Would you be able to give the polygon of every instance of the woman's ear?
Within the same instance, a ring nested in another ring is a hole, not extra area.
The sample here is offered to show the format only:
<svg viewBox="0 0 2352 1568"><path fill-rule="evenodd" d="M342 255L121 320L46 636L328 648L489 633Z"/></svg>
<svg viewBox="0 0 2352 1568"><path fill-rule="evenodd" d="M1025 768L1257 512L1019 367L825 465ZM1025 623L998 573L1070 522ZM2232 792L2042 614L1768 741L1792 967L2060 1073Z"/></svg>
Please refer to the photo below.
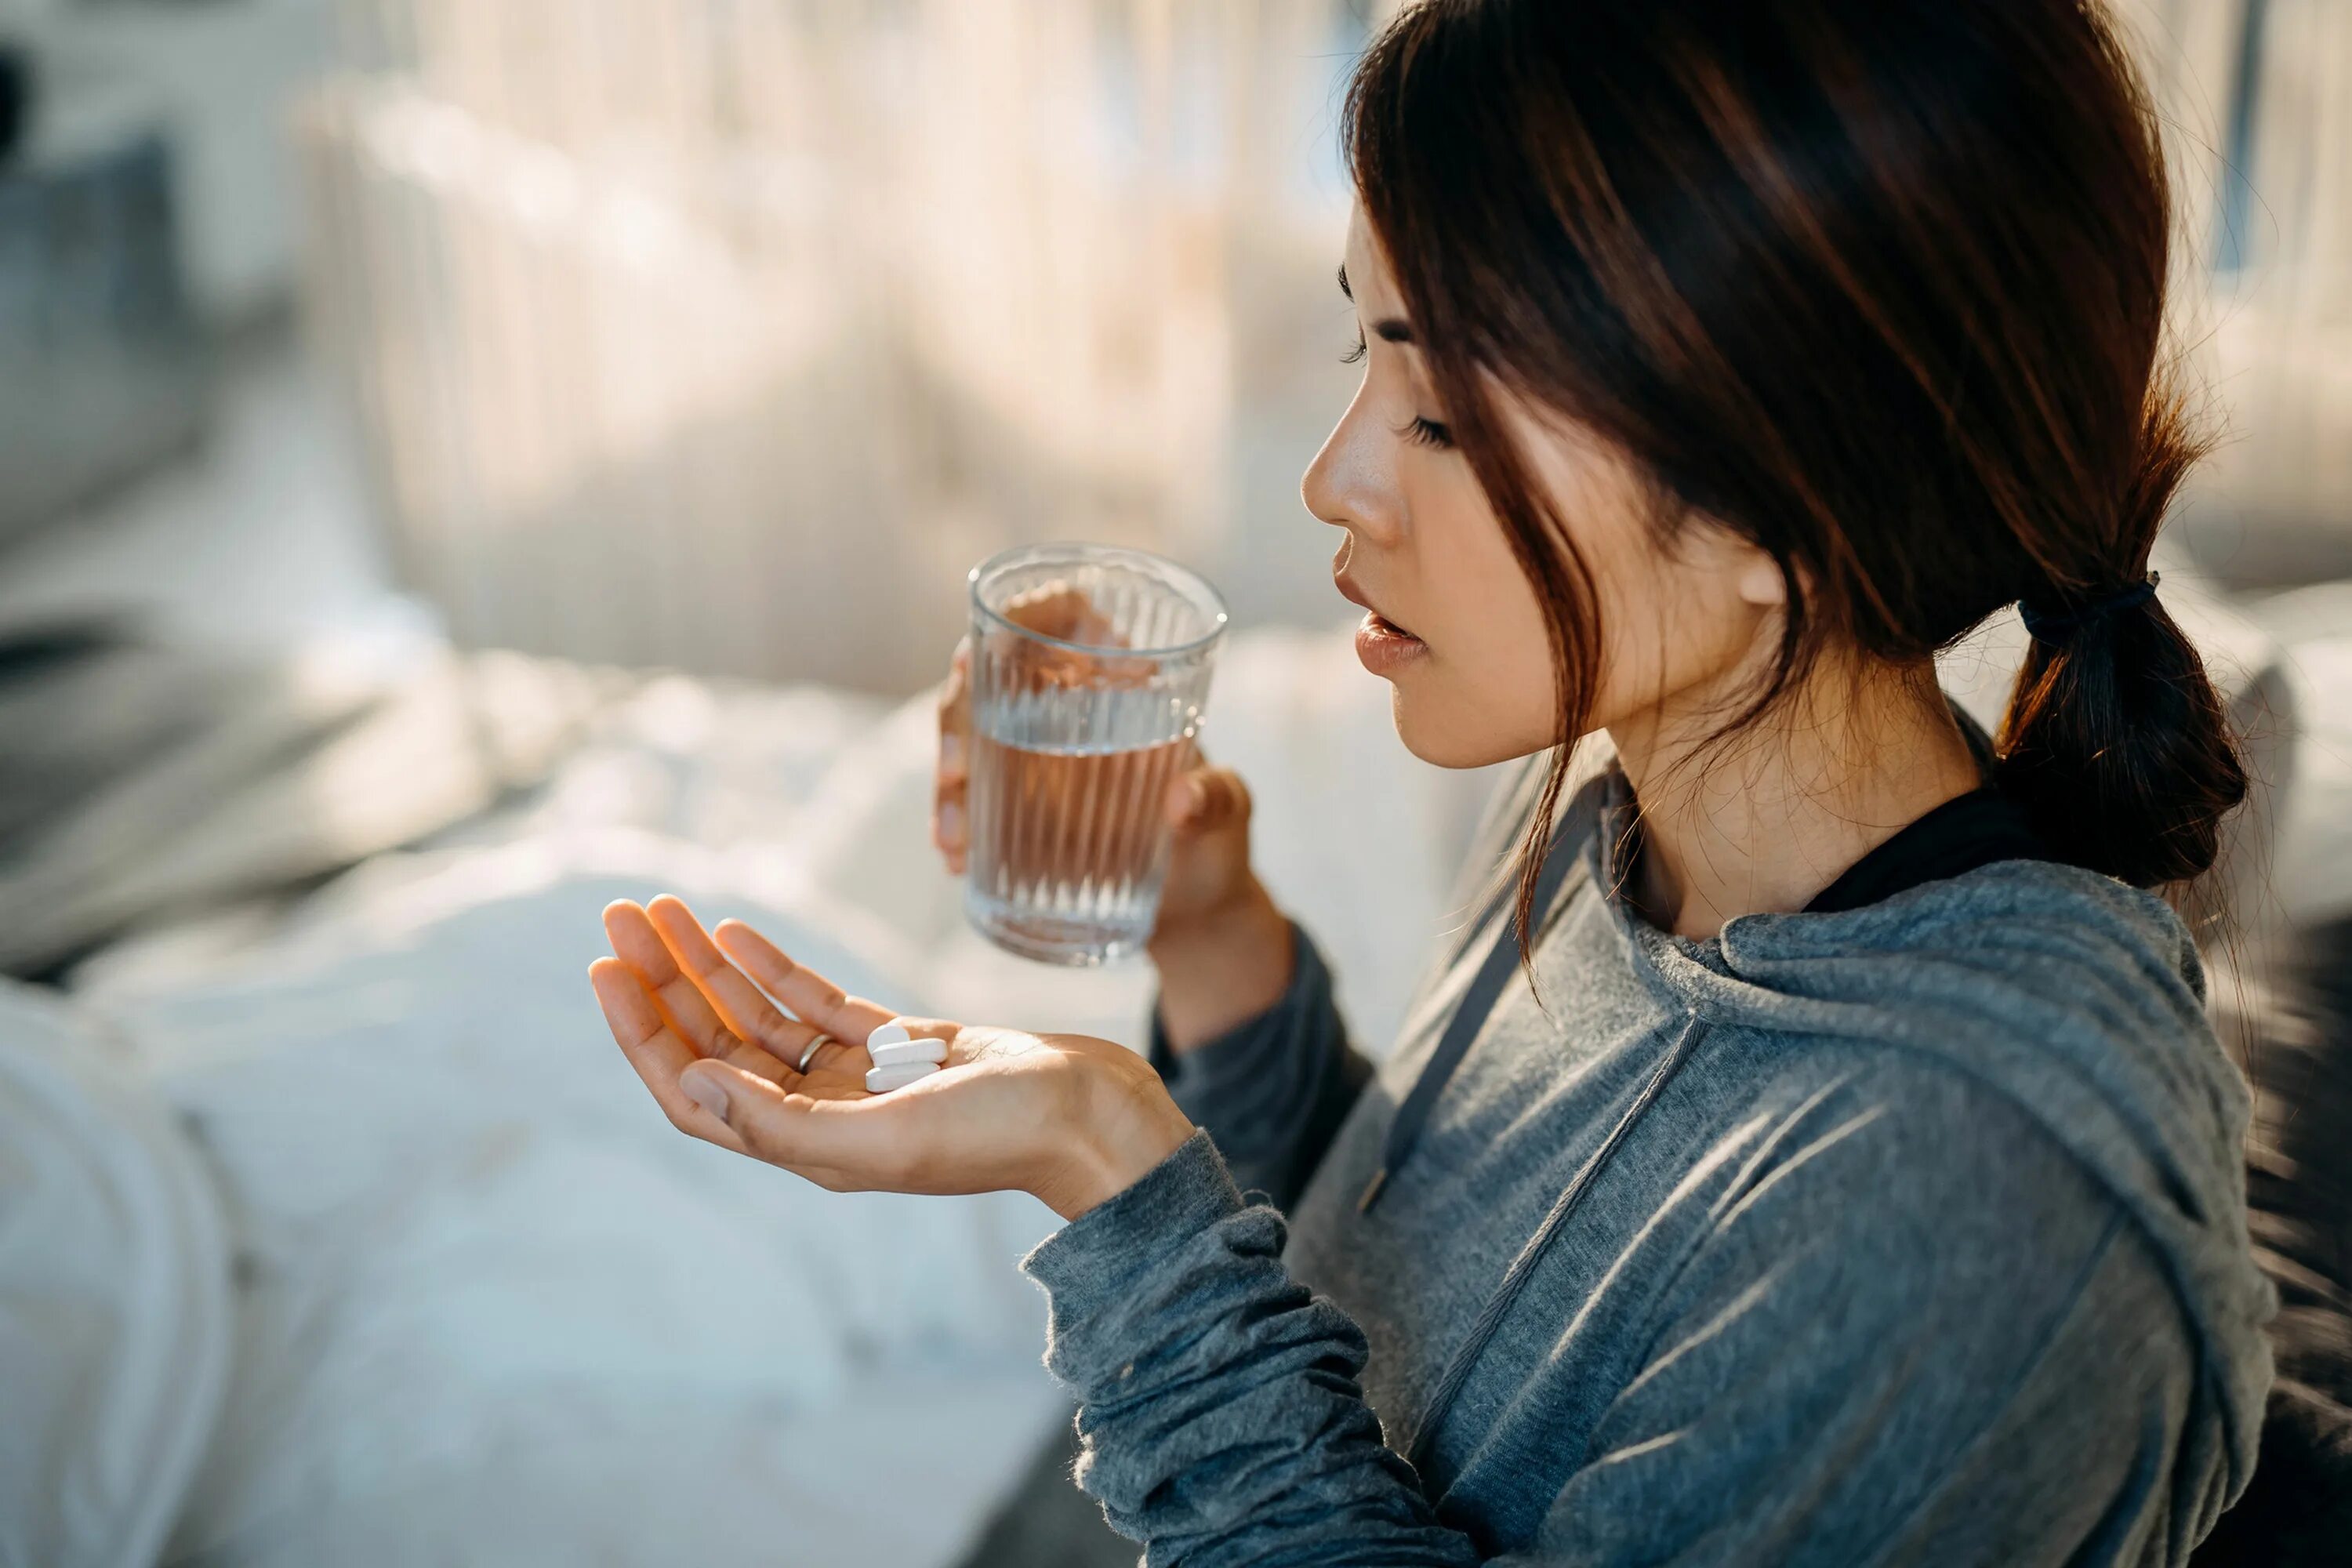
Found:
<svg viewBox="0 0 2352 1568"><path fill-rule="evenodd" d="M1779 563L1762 548L1744 542L1734 584L1742 603L1761 609L1771 609L1785 606L1788 597L1787 580Z"/></svg>
<svg viewBox="0 0 2352 1568"><path fill-rule="evenodd" d="M1668 524L1665 535L1680 565L1704 581L1703 596L1717 605L1725 602L1720 596L1727 587L1738 603L1751 610L1769 612L1785 608L1790 596L1788 580L1771 553L1731 526L1693 508L1681 512ZM1654 504L1671 506L1672 501L1661 500Z"/></svg>

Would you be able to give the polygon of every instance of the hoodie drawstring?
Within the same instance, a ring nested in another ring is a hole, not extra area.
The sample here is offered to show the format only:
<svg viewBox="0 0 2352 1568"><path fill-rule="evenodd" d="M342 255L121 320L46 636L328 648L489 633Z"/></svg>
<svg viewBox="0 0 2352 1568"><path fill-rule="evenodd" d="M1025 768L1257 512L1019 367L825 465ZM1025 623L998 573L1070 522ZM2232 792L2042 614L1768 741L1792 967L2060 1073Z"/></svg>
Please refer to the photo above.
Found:
<svg viewBox="0 0 2352 1568"><path fill-rule="evenodd" d="M1383 1142L1381 1162L1359 1196L1357 1213L1370 1213L1391 1177L1408 1159L1439 1096L1486 1022L1501 990L1517 965L1517 924L1516 917L1506 923L1447 1022L1444 1033L1391 1123ZM1536 929L1540 930L1570 871L1579 862L1580 837L1573 823L1563 823L1554 837L1538 877L1532 908ZM1507 888L1499 891L1482 912L1470 942L1490 921L1509 892Z"/></svg>
<svg viewBox="0 0 2352 1568"><path fill-rule="evenodd" d="M1572 1213L1633 1125L1655 1100L1707 1029L1705 1020L1693 1016L1599 1146L1555 1201L1539 1226L1510 1264L1504 1278L1443 1373L1419 1425L1406 1457L1417 1472L1423 1470L1438 1427L1459 1395L1472 1368Z"/></svg>

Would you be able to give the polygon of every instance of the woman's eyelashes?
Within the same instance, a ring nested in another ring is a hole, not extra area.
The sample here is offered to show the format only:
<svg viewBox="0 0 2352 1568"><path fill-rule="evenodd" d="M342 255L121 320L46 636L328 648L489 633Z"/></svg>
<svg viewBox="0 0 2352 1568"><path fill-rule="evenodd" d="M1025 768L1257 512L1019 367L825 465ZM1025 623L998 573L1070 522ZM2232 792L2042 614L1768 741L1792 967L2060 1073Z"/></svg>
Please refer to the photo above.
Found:
<svg viewBox="0 0 2352 1568"><path fill-rule="evenodd" d="M1406 438L1433 448L1445 449L1453 446L1450 431L1444 424L1420 416L1416 416L1398 433ZM1364 360L1368 353L1368 345L1360 327L1354 346L1340 358L1342 363L1356 363Z"/></svg>
<svg viewBox="0 0 2352 1568"><path fill-rule="evenodd" d="M1407 438L1433 448L1445 449L1454 446L1450 431L1444 425L1416 416L1400 433Z"/></svg>

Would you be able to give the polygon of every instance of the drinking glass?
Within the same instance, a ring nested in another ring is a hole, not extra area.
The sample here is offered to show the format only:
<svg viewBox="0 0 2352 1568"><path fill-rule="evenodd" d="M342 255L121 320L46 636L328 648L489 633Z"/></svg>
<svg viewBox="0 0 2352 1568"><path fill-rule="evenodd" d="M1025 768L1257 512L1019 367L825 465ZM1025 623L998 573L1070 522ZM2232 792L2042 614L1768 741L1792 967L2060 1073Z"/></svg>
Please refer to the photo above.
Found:
<svg viewBox="0 0 2352 1568"><path fill-rule="evenodd" d="M1035 960L1071 966L1097 965L1139 950L1154 921L1171 847L1162 799L1170 781L1190 763L1227 615L1217 591L1188 568L1140 551L1082 543L1016 547L971 570L971 742L966 910L974 926L1003 948Z"/></svg>

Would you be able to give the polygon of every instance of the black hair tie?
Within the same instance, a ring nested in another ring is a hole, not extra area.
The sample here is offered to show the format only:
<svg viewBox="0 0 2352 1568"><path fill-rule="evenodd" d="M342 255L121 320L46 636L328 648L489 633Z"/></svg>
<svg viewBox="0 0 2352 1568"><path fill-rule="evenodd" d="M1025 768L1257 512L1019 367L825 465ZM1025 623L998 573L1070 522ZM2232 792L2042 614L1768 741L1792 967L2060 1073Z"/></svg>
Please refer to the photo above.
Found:
<svg viewBox="0 0 2352 1568"><path fill-rule="evenodd" d="M2020 601L2019 608L2028 634L2034 640L2052 647L2062 646L2085 626L2123 612L2137 608L2154 597L2161 576L2152 571L2144 581L2067 609L2058 610L2040 608L2029 602Z"/></svg>

